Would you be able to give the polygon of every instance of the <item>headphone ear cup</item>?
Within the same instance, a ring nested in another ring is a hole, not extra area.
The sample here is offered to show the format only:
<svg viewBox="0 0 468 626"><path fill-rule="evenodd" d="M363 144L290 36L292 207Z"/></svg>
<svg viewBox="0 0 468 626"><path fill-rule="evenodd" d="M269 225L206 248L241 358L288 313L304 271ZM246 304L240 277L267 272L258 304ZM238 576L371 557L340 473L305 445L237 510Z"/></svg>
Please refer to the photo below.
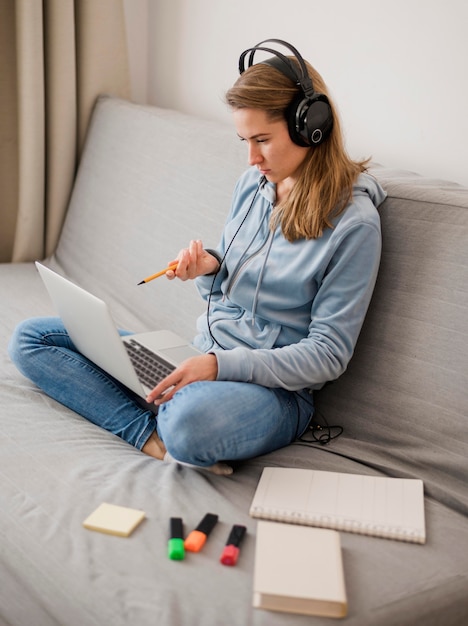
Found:
<svg viewBox="0 0 468 626"><path fill-rule="evenodd" d="M309 147L310 143L301 133L296 121L298 110L301 108L304 101L304 96L302 93L298 93L289 104L285 112L285 115L291 140L296 144L302 147Z"/></svg>
<svg viewBox="0 0 468 626"><path fill-rule="evenodd" d="M287 108L286 113L286 119L290 136L293 142L302 147L318 146L328 137L333 125L333 117L331 108L327 97L322 94L315 94L312 100L304 97L303 93L299 93L291 102Z"/></svg>

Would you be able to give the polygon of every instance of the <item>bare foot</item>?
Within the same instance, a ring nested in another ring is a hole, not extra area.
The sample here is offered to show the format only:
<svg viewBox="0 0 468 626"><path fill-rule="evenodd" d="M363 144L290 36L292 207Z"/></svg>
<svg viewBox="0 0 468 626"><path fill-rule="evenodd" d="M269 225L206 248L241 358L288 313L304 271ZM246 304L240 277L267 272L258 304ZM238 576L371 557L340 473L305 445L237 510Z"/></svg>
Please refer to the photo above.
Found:
<svg viewBox="0 0 468 626"><path fill-rule="evenodd" d="M159 460L164 460L166 449L162 441L157 434L155 430L149 438L143 447L142 452Z"/></svg>
<svg viewBox="0 0 468 626"><path fill-rule="evenodd" d="M154 458L168 462L175 462L195 469L206 470L218 475L229 475L233 473L232 467L224 463L217 463L211 466L205 467L198 466L178 461L172 457L165 447L164 444L155 431L154 431L145 444L142 449L142 452Z"/></svg>

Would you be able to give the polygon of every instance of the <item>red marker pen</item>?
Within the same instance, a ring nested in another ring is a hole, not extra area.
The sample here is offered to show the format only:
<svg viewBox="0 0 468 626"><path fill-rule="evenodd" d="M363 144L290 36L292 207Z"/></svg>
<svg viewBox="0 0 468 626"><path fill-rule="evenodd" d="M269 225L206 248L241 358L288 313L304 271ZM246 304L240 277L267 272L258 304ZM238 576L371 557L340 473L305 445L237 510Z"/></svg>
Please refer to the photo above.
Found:
<svg viewBox="0 0 468 626"><path fill-rule="evenodd" d="M247 530L245 526L239 525L234 525L232 528L220 559L220 562L224 565L233 566L237 563L239 552L239 547Z"/></svg>
<svg viewBox="0 0 468 626"><path fill-rule="evenodd" d="M199 552L205 543L208 536L218 521L218 515L208 513L203 518L195 530L191 531L185 540L184 545L186 551Z"/></svg>

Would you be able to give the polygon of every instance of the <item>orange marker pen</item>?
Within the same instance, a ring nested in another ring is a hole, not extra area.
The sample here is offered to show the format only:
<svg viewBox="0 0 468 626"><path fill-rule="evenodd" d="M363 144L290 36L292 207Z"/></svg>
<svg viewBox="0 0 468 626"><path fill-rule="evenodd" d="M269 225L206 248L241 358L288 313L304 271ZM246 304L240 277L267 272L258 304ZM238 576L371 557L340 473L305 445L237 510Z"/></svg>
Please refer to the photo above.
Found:
<svg viewBox="0 0 468 626"><path fill-rule="evenodd" d="M196 529L190 532L184 542L184 546L186 550L194 552L199 552L205 543L208 536L218 521L218 515L207 513L204 517L196 528Z"/></svg>

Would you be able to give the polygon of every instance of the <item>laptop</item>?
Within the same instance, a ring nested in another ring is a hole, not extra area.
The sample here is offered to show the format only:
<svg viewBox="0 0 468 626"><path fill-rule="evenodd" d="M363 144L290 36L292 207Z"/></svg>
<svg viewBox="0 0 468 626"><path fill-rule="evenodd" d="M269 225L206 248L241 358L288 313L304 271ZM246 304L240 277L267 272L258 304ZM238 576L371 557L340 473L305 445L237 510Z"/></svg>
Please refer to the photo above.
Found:
<svg viewBox="0 0 468 626"><path fill-rule="evenodd" d="M155 385L187 358L202 354L181 337L169 330L155 331L124 336L120 335L106 303L39 262L35 264L50 296L55 308L78 351L139 396L144 399Z"/></svg>

